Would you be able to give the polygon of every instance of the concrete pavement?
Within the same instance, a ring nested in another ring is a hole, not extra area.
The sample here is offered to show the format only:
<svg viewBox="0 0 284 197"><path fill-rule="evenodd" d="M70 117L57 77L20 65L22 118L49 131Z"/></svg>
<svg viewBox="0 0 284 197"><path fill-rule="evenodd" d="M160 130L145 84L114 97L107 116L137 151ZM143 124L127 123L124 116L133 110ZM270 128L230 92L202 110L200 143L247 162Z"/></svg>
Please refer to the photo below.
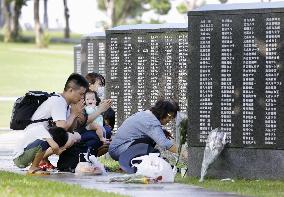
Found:
<svg viewBox="0 0 284 197"><path fill-rule="evenodd" d="M214 196L223 197L236 197L240 195L229 193L224 193L211 191L200 187L190 185L175 183L169 184L150 184L146 185L142 184L133 184L113 183L109 183L110 178L123 175L115 173L109 173L105 176L86 176L78 175L70 173L54 173L48 176L44 176L43 178L46 179L63 182L70 184L78 184L86 188L96 189L108 192L113 192L126 195L138 197L152 196L159 197L174 197L179 196L202 197ZM8 131L10 132L0 133L0 163L1 165L0 170L10 171L22 174L26 174L26 170L21 170L14 166L12 160L12 152L16 144L18 139L24 134L23 131ZM56 163L58 157L55 156L51 158L52 163Z"/></svg>

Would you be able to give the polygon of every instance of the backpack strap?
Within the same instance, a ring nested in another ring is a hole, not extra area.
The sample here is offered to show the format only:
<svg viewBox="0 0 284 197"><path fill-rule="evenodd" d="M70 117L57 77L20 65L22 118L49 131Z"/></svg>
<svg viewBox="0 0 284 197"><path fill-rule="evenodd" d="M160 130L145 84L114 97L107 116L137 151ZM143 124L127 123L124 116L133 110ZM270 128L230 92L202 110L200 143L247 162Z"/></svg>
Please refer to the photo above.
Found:
<svg viewBox="0 0 284 197"><path fill-rule="evenodd" d="M32 120L31 120L30 124L41 122L54 120L51 118L46 118L46 119ZM54 96L60 97L60 95L56 94L57 93L53 92L49 94L49 97Z"/></svg>
<svg viewBox="0 0 284 197"><path fill-rule="evenodd" d="M35 123L41 122L48 121L52 120L52 118L47 118L49 119L44 119L34 120L30 122L30 124Z"/></svg>

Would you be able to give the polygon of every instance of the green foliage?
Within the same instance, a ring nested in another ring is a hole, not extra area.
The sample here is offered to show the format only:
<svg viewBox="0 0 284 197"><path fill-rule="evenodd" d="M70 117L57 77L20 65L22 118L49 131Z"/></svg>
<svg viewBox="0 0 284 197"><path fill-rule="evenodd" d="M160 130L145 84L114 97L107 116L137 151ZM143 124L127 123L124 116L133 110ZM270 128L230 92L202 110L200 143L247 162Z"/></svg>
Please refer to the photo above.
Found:
<svg viewBox="0 0 284 197"><path fill-rule="evenodd" d="M153 10L158 14L162 15L167 14L170 9L171 9L171 5L169 0L110 0L115 2L113 13L114 12L113 22L113 26L124 24L126 23L126 20L136 19L137 17L142 16L143 12L151 10ZM103 11L107 11L107 5L105 4L105 0L98 0L98 8ZM149 5L151 7L148 9L144 7L148 7L145 5Z"/></svg>
<svg viewBox="0 0 284 197"><path fill-rule="evenodd" d="M187 12L187 7L185 3L180 3L182 4L179 4L176 8L179 13L184 14Z"/></svg>
<svg viewBox="0 0 284 197"><path fill-rule="evenodd" d="M45 32L44 31L43 40L43 45L46 49L48 47L50 43L50 38L51 40L49 33Z"/></svg>
<svg viewBox="0 0 284 197"><path fill-rule="evenodd" d="M182 145L186 143L187 138L188 122L188 118L186 118L182 120L179 126L180 138L180 145Z"/></svg>
<svg viewBox="0 0 284 197"><path fill-rule="evenodd" d="M271 197L277 197L284 196L284 181L282 180L277 181L275 180L253 180L237 179L233 181L235 182L229 181L221 181L217 179L205 179L205 181L200 183L197 178L190 177L182 178L180 177L182 176L177 176L175 180L177 182L186 184L199 186L217 191L228 192L232 192L245 196Z"/></svg>
<svg viewBox="0 0 284 197"><path fill-rule="evenodd" d="M228 0L219 0L222 4L227 3Z"/></svg>
<svg viewBox="0 0 284 197"><path fill-rule="evenodd" d="M111 172L119 172L120 167L118 161L116 161L110 158L105 158L105 156L101 156L100 158L99 156L99 161Z"/></svg>
<svg viewBox="0 0 284 197"><path fill-rule="evenodd" d="M148 0L151 7L151 8L155 10L155 12L161 15L164 15L168 13L171 8L171 2L170 4L169 0Z"/></svg>
<svg viewBox="0 0 284 197"><path fill-rule="evenodd" d="M98 0L97 3L99 9L105 11L106 9L105 0Z"/></svg>
<svg viewBox="0 0 284 197"><path fill-rule="evenodd" d="M26 6L27 5L27 1L29 0L10 0L12 3L14 1L17 8L18 6L21 10L22 6Z"/></svg>
<svg viewBox="0 0 284 197"><path fill-rule="evenodd" d="M88 197L92 196L96 197L119 196L123 196L118 194L102 192L94 189L89 189L83 188L78 185L72 185L59 182L45 180L41 178L35 177L31 177L17 174L8 172L0 171L0 196L11 197L25 196L34 197L38 197L42 196L47 197L61 196L61 197L65 196L72 197Z"/></svg>
<svg viewBox="0 0 284 197"><path fill-rule="evenodd" d="M151 24L158 24L163 23L165 22L157 19L155 19L151 18L149 22Z"/></svg>

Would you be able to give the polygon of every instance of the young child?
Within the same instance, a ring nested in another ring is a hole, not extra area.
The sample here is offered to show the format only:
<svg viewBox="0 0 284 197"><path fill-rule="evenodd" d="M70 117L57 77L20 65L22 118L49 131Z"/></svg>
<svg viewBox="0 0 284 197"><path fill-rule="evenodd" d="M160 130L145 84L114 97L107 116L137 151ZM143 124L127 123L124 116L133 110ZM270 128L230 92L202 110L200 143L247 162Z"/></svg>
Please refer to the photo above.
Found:
<svg viewBox="0 0 284 197"><path fill-rule="evenodd" d="M100 100L96 92L89 90L85 93L85 103L86 105L85 110L88 115L96 112L97 108L98 103L99 105ZM99 115L94 121L86 126L87 131L88 130L95 130L101 142L106 143L108 143L108 140L106 139L103 122L103 116L101 115Z"/></svg>
<svg viewBox="0 0 284 197"><path fill-rule="evenodd" d="M31 167L28 170L27 175L48 175L49 173L42 170L39 166L40 161L43 159L46 152L50 147L55 154L59 155L65 150L64 146L68 140L68 135L66 131L62 128L58 127L52 127L48 133L46 129L40 130L33 130L25 134L25 138L24 143L19 145L13 158L13 161L16 166L20 168L27 168L31 163Z"/></svg>
<svg viewBox="0 0 284 197"><path fill-rule="evenodd" d="M106 132L106 138L110 140L111 142L112 131L114 127L115 123L115 111L111 108L108 109L108 110L103 113L104 124L104 128Z"/></svg>

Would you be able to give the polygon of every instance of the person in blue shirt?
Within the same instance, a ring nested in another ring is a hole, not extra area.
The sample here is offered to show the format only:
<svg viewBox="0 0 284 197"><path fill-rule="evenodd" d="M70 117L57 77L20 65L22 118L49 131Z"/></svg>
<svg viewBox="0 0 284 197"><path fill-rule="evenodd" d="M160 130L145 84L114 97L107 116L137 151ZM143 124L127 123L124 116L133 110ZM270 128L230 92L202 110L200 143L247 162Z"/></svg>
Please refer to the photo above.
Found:
<svg viewBox="0 0 284 197"><path fill-rule="evenodd" d="M161 99L155 103L155 105L148 110L138 112L126 119L118 129L109 147L109 153L112 158L120 163L121 168L128 173L135 173L136 169L130 166L130 163L133 158L151 153L156 151L155 146L156 144L162 148L174 153L178 152L177 151L177 147L174 142L170 140L171 136L169 132L163 129L162 125L165 125L175 118L179 109L178 103L173 100L169 100Z"/></svg>

